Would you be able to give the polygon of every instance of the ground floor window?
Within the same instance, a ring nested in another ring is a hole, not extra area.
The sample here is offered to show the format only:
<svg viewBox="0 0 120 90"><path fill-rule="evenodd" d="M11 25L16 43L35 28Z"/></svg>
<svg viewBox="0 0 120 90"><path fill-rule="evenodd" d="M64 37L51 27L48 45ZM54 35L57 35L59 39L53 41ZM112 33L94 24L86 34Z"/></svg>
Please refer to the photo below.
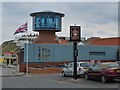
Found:
<svg viewBox="0 0 120 90"><path fill-rule="evenodd" d="M89 52L90 55L105 55L105 52Z"/></svg>

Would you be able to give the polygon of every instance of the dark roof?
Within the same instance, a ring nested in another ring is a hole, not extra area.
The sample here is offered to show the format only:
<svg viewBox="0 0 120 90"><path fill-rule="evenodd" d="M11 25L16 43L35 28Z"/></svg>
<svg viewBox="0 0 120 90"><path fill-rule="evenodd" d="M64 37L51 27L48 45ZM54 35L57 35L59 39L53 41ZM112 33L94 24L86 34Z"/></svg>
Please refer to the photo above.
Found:
<svg viewBox="0 0 120 90"><path fill-rule="evenodd" d="M31 17L32 15L32 17L37 15L40 14L46 14L44 13L51 14L60 15L62 17L66 16L62 13L56 12L55 12L47 10L40 12L35 12L30 14Z"/></svg>

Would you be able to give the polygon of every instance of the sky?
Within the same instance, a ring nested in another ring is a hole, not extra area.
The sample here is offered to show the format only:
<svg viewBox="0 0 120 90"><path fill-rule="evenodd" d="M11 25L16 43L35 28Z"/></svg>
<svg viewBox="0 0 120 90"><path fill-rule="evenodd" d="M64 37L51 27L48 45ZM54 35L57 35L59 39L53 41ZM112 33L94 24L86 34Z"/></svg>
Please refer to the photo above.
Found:
<svg viewBox="0 0 120 90"><path fill-rule="evenodd" d="M82 27L81 31L82 37L90 38L91 37L98 37L105 38L114 37L118 37L118 0L84 0L84 2L80 2L77 0L73 2L73 0L69 0L69 2L64 0L62 0L62 2L58 0L58 2L54 2L55 0L46 0L43 1L43 0L40 1L36 0L36 2L33 2L33 0L26 0L19 2L15 0L5 0L0 3L0 13L2 10L2 13L0 15L0 25L2 25L2 29L0 26L0 36L2 36L0 40L0 44L5 41L11 40L15 38L15 36L20 36L21 34L14 35L15 30L19 28L20 25L25 23L27 20L28 24L28 33L34 33L34 31L32 31L32 17L30 17L30 13L36 12L40 12L45 10L49 10L57 12L64 13L65 15L66 16L62 18L62 31L55 34L59 36L64 36L69 37L69 27L72 25L78 25Z"/></svg>

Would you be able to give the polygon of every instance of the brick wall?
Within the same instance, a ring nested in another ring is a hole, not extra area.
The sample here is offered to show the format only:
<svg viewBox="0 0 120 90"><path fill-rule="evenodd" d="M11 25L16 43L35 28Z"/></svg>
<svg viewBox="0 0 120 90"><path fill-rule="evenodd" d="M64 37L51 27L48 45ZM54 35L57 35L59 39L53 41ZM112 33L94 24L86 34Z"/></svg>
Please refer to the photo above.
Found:
<svg viewBox="0 0 120 90"><path fill-rule="evenodd" d="M90 38L87 40L87 44L92 45L99 45L112 46L120 46L120 37L112 38L99 38L93 37L95 38Z"/></svg>
<svg viewBox="0 0 120 90"><path fill-rule="evenodd" d="M48 30L44 30L46 31L39 31L39 35L37 37L34 41L33 43L43 43L46 44L44 43L55 44L59 44L57 40L56 39L55 31L53 30L54 31Z"/></svg>
<svg viewBox="0 0 120 90"><path fill-rule="evenodd" d="M29 63L28 67L29 66L28 71L29 71L29 73L32 73L35 74L36 73L36 74L40 74L40 73L60 73L62 70L61 68L42 68L43 67L48 65L53 65L53 66L62 65L69 62L52 62L52 63L51 62L47 62L47 63ZM19 70L20 72L26 72L26 64L24 63L19 64ZM101 60L101 62L114 62L114 60ZM83 60L83 61L90 62L90 60ZM38 67L41 67L41 68L38 68ZM82 60L81 60L82 61Z"/></svg>
<svg viewBox="0 0 120 90"><path fill-rule="evenodd" d="M48 65L51 66L55 66L62 65L66 63L69 63L67 62L47 62L45 63L29 63L28 67L30 67L34 68L48 66ZM26 64L24 63L20 63L19 66L19 71L22 72L26 72ZM54 71L52 72L54 72L58 71L55 69L49 69L52 70L56 70ZM33 70L31 69L29 70L32 70L33 71L31 71L29 71L34 73ZM59 69L57 70L59 71ZM49 71L51 72L53 71ZM47 68L47 70L48 70L48 69ZM36 69L36 71L37 71L37 70Z"/></svg>
<svg viewBox="0 0 120 90"><path fill-rule="evenodd" d="M30 67L28 68L29 72L29 73L34 74L43 74L56 73L61 73L62 71L62 69L60 68L34 68Z"/></svg>

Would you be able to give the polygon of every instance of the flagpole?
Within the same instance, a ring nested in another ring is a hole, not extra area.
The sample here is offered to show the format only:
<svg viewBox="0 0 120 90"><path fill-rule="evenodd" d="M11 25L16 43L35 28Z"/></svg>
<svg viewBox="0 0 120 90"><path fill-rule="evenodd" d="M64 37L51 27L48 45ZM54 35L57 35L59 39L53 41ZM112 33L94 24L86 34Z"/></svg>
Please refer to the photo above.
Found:
<svg viewBox="0 0 120 90"><path fill-rule="evenodd" d="M26 23L21 25L15 32L14 35L19 33L26 32L27 32L27 44L26 42L27 46L26 45L27 54L26 52L27 55L25 59L27 60L25 62L24 60L25 66L25 73L29 74L28 73L28 42L29 44L28 36L28 32L27 28L28 28L27 24L29 22L26 22Z"/></svg>
<svg viewBox="0 0 120 90"><path fill-rule="evenodd" d="M29 65L28 58L28 45L29 41L28 36L29 36L28 31L27 29L27 54L26 67L26 74L28 74L28 69Z"/></svg>

